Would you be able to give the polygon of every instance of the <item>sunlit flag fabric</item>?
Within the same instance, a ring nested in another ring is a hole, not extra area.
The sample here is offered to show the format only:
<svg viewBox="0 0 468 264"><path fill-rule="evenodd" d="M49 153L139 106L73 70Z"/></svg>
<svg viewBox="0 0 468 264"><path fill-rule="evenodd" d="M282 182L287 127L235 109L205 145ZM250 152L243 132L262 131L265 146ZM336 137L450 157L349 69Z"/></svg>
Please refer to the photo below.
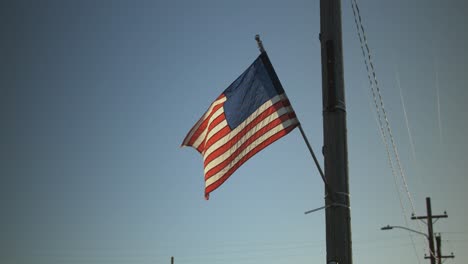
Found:
<svg viewBox="0 0 468 264"><path fill-rule="evenodd" d="M204 162L205 188L205 198L209 199L209 194L223 183L244 163L254 155L295 128L299 123L287 97L266 53L264 51L244 73L233 82L211 105L205 113L189 132L181 146L190 146L194 148L203 156Z"/></svg>

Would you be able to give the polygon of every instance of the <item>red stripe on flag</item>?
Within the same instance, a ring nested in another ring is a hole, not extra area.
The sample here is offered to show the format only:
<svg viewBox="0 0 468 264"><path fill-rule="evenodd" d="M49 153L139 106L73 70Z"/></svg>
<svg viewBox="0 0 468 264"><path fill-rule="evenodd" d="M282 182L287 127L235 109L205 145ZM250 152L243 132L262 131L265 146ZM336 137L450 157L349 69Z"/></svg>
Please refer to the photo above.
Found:
<svg viewBox="0 0 468 264"><path fill-rule="evenodd" d="M205 173L205 179L207 179L214 175L220 171L228 165L244 150L257 139L259 138L270 130L281 124L289 119L288 115L284 115L276 119L275 119L267 125L257 131L249 138L236 150L225 160L220 163ZM231 143L230 145L225 144L225 145L221 147L216 151L219 155L218 156L228 152L227 151L232 147ZM211 160L217 157L213 156ZM206 161L205 166L209 163ZM240 137L235 140L238 140L242 137Z"/></svg>
<svg viewBox="0 0 468 264"><path fill-rule="evenodd" d="M208 150L211 146L212 145L217 141L222 138L228 135L232 131L227 124L226 126L212 136L205 145L204 151ZM206 158L205 156L204 154L204 158ZM215 138L215 140L212 139Z"/></svg>
<svg viewBox="0 0 468 264"><path fill-rule="evenodd" d="M212 129L220 123L225 120L225 117L224 112L217 117L209 123L208 129L206 133L205 137L203 140L196 149L198 150L202 155L206 148L206 138Z"/></svg>
<svg viewBox="0 0 468 264"><path fill-rule="evenodd" d="M190 145L189 144L189 140L191 140L193 138L194 134L197 130L199 130L201 123L207 118L204 118L206 114L210 111L211 105L210 106L200 118L190 130L187 135L187 137L186 135L183 142L182 140L182 146L192 146ZM215 102L224 97L224 94L219 95L212 104L213 106L214 102ZM211 110L213 110L212 108Z"/></svg>
<svg viewBox="0 0 468 264"><path fill-rule="evenodd" d="M255 154L262 150L269 145L287 134L297 126L297 123L284 129L276 133L260 144L253 149L242 158L238 162L238 163L225 173L222 177L205 188L205 196L208 200L210 193L216 189L228 179L236 170Z"/></svg>
<svg viewBox="0 0 468 264"><path fill-rule="evenodd" d="M225 143L220 147L206 157L204 163L205 166L211 161L221 154L221 153L226 151L225 145L231 146L241 138L249 131L256 126L266 118L272 114L278 111L278 109L282 108L282 103L279 101L265 110L243 129L234 137ZM205 146L206 146L205 150L209 148L214 144L229 134L230 130L229 131L226 130L222 133L217 133L216 135L209 139Z"/></svg>
<svg viewBox="0 0 468 264"><path fill-rule="evenodd" d="M219 105L214 106L212 110L207 117L206 117L187 143L187 146L192 146L194 143L207 127L210 120L210 119L215 112L222 107L223 107L223 103L217 104Z"/></svg>
<svg viewBox="0 0 468 264"><path fill-rule="evenodd" d="M208 131L207 136L209 132L220 123L225 120L225 115L223 111L220 115L213 120L211 122L208 127Z"/></svg>

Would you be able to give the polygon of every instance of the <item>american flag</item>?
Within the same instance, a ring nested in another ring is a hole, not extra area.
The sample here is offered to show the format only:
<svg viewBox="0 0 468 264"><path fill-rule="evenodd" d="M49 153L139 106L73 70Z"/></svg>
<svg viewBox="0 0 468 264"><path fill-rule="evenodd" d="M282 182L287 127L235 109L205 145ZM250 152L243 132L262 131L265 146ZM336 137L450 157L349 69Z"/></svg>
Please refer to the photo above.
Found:
<svg viewBox="0 0 468 264"><path fill-rule="evenodd" d="M194 147L203 156L204 162L205 188L205 198L209 199L209 194L222 184L244 163L254 155L275 141L287 134L299 124L294 111L287 97L266 53L262 52L249 68L232 83L211 105L205 113L189 132L181 145Z"/></svg>

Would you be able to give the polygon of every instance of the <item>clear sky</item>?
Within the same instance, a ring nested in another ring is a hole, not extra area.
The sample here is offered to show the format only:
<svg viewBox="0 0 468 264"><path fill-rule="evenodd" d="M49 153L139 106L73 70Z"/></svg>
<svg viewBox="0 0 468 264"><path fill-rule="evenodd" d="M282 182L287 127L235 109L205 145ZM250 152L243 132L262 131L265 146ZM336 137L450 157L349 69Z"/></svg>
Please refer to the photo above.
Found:
<svg viewBox="0 0 468 264"><path fill-rule="evenodd" d="M187 132L212 102L259 55L253 36L259 32L280 79L316 153L320 153L323 139L319 29L319 1L279 0L199 1L2 1L0 5L0 263L38 264L169 263L172 255L178 264L253 263L325 263L325 227L323 210L304 216L306 211L323 205L323 185L299 133L295 130L252 158L205 202L202 157L192 149L179 147ZM467 24L468 4L461 0L371 0L360 0L359 4L386 108L417 214L425 214L425 197L431 196L433 213L440 214L446 209L449 217L435 223L435 230L442 233L444 255L454 251L456 258L445 263L464 263L468 256L467 200L468 128L466 104L468 97L468 41ZM380 231L382 225L405 225L398 194L380 135L353 17L350 1L342 1L344 68L348 115L349 165L354 263L429 263L422 258L427 251L423 237L415 236L415 251L408 233L402 230ZM413 144L412 149L396 76L400 82ZM408 220L411 228L420 230L415 221ZM409 200L403 196L403 206L409 210Z"/></svg>

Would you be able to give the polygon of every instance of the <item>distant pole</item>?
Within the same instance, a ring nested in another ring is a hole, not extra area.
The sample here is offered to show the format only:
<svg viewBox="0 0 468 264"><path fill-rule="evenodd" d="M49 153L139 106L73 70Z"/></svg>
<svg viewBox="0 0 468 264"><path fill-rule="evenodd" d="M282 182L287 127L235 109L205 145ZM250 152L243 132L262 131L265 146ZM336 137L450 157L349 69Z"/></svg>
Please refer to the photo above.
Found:
<svg viewBox="0 0 468 264"><path fill-rule="evenodd" d="M325 176L333 193L325 190L326 198L326 229L327 263L352 264L352 247L350 215L350 203L349 194L346 112L344 84L341 18L341 0L320 0L320 32L322 76L324 145L323 149L325 168Z"/></svg>
<svg viewBox="0 0 468 264"><path fill-rule="evenodd" d="M427 236L429 244L430 256L424 258L429 258L431 263L432 264L436 264L435 249L434 243L433 224L433 219L443 218L447 218L448 216L446 212L445 211L443 215L434 215L432 214L431 201L430 197L426 197L426 203L427 215L425 216L412 216L411 219L414 220L426 220L428 228L428 236Z"/></svg>
<svg viewBox="0 0 468 264"><path fill-rule="evenodd" d="M430 259L431 264L436 264L435 255L434 239L433 230L433 218L440 218L445 216L433 216L432 213L430 197L426 197L426 203L427 215L425 216L412 216L411 219L414 220L418 219L419 220L423 219L427 219L428 233L428 237L427 235L429 245L429 249L430 253L429 257L425 257ZM445 217L447 217L446 214Z"/></svg>
<svg viewBox="0 0 468 264"><path fill-rule="evenodd" d="M442 260L441 256L442 258L441 247L441 238L440 234L438 235L436 235L437 254L437 264L442 264Z"/></svg>
<svg viewBox="0 0 468 264"><path fill-rule="evenodd" d="M442 259L451 258L455 258L455 257L452 251L451 255L442 255L442 251L441 246L442 248L442 242L441 235L439 232L439 234L435 236L437 248L437 262L438 264L442 264L443 263Z"/></svg>
<svg viewBox="0 0 468 264"><path fill-rule="evenodd" d="M433 226L432 215L431 202L430 197L426 197L427 217L428 234L429 238L427 239L429 239L430 255L431 264L435 264L435 251L433 233Z"/></svg>
<svg viewBox="0 0 468 264"><path fill-rule="evenodd" d="M174 257L172 255L171 260L171 264L174 264Z"/></svg>

